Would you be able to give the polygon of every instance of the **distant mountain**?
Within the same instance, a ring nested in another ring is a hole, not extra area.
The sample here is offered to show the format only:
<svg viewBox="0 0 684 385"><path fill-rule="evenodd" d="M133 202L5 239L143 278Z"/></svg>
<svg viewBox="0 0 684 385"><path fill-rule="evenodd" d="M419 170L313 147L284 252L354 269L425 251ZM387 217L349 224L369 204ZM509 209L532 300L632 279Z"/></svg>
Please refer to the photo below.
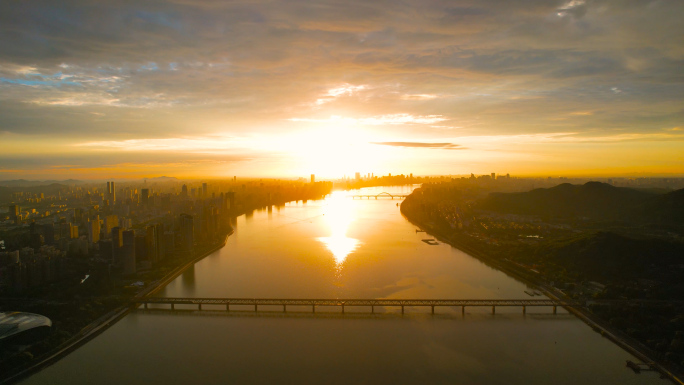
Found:
<svg viewBox="0 0 684 385"><path fill-rule="evenodd" d="M36 181L25 180L23 179L16 180L0 181L0 186L9 187L22 187L43 186L52 184L56 183L68 185L81 184L86 182L78 180L74 180L72 179L61 181L54 180Z"/></svg>
<svg viewBox="0 0 684 385"><path fill-rule="evenodd" d="M178 180L177 178L173 177L163 176L159 176L161 177L146 178L142 178L150 181L174 181Z"/></svg>
<svg viewBox="0 0 684 385"><path fill-rule="evenodd" d="M518 193L492 193L479 203L478 207L482 209L509 213L535 215L544 217L577 218L584 217L594 219L616 219L626 217L637 205L642 205L658 197L657 193L618 187L598 182L589 182L583 185L562 184L548 189L536 189L528 192Z"/></svg>

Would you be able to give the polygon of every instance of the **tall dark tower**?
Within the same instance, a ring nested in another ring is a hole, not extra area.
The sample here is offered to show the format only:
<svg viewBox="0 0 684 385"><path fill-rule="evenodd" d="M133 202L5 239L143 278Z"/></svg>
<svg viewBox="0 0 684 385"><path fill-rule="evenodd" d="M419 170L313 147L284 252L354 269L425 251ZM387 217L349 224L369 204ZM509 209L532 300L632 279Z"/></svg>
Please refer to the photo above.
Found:
<svg viewBox="0 0 684 385"><path fill-rule="evenodd" d="M141 192L141 204L145 206L147 206L149 203L149 189L142 189Z"/></svg>
<svg viewBox="0 0 684 385"><path fill-rule="evenodd" d="M183 239L183 250L192 252L194 247L194 220L193 216L186 214L181 214L180 219L181 234Z"/></svg>

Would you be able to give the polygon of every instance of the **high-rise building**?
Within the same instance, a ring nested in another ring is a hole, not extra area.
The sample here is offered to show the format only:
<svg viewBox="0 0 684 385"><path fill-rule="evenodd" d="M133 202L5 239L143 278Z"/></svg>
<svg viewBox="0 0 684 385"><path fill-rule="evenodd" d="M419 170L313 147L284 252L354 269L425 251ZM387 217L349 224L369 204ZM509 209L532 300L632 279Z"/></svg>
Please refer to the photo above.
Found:
<svg viewBox="0 0 684 385"><path fill-rule="evenodd" d="M315 183L315 174L311 174L311 182L312 184Z"/></svg>
<svg viewBox="0 0 684 385"><path fill-rule="evenodd" d="M356 181L360 181L361 179L360 172L356 172L355 175L355 177Z"/></svg>
<svg viewBox="0 0 684 385"><path fill-rule="evenodd" d="M9 208L9 219L16 223L19 221L20 215L20 207L17 205L10 205Z"/></svg>
<svg viewBox="0 0 684 385"><path fill-rule="evenodd" d="M226 193L228 201L229 207L227 207L231 210L234 210L235 208L235 192L231 191Z"/></svg>
<svg viewBox="0 0 684 385"><path fill-rule="evenodd" d="M105 195L105 199L109 200L110 204L113 206L116 200L115 186L115 182L111 181L113 182L107 182L107 190Z"/></svg>
<svg viewBox="0 0 684 385"><path fill-rule="evenodd" d="M119 227L119 220L117 215L110 215L105 217L104 222L105 230L105 234L110 234L112 230L116 227Z"/></svg>
<svg viewBox="0 0 684 385"><path fill-rule="evenodd" d="M183 251L193 251L194 245L194 220L193 216L186 214L180 214L180 223Z"/></svg>
<svg viewBox="0 0 684 385"><path fill-rule="evenodd" d="M121 264L123 269L123 275L132 275L136 273L136 265L135 242L135 234L133 230L129 230L127 231L123 231L123 244L120 253Z"/></svg>
<svg viewBox="0 0 684 385"><path fill-rule="evenodd" d="M491 173L491 178L492 180L496 179L496 173Z"/></svg>
<svg viewBox="0 0 684 385"><path fill-rule="evenodd" d="M113 248L119 248L123 246L123 240L122 236L123 232L123 229L119 227L114 227L111 231L112 244Z"/></svg>
<svg viewBox="0 0 684 385"><path fill-rule="evenodd" d="M98 243L100 239L100 223L99 216L96 216L94 220L89 220L87 223L88 236L88 240L90 244Z"/></svg>
<svg viewBox="0 0 684 385"><path fill-rule="evenodd" d="M208 196L208 188L207 183L202 183L202 198L207 198Z"/></svg>
<svg viewBox="0 0 684 385"><path fill-rule="evenodd" d="M149 204L149 189L142 189L141 192L141 204L144 206L148 206Z"/></svg>
<svg viewBox="0 0 684 385"><path fill-rule="evenodd" d="M163 240L164 236L164 224L160 223L155 226L155 243L157 254L157 261L163 260L165 256L164 244Z"/></svg>
<svg viewBox="0 0 684 385"><path fill-rule="evenodd" d="M123 254L123 230L119 227L112 228L111 235L112 259L112 263L116 266L121 266L123 261L122 252Z"/></svg>
<svg viewBox="0 0 684 385"><path fill-rule="evenodd" d="M156 230L156 226L148 226L146 230L146 248L148 260L152 263L156 263L158 260L158 256L156 244L157 244Z"/></svg>
<svg viewBox="0 0 684 385"><path fill-rule="evenodd" d="M188 189L186 184L183 184L181 194L181 196L186 197L188 196Z"/></svg>

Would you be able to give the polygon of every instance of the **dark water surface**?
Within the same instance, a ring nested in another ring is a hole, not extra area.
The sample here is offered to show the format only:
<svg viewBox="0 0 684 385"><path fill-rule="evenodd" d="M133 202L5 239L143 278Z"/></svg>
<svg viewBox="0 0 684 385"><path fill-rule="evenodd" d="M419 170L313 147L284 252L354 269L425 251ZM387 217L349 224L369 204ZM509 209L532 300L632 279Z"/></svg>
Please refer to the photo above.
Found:
<svg viewBox="0 0 684 385"><path fill-rule="evenodd" d="M343 316L338 308L318 309L315 315L307 308L289 308L285 315L277 307L257 314L235 307L236 311L154 310L133 312L102 334L57 363L21 382L25 384L321 384L666 384L653 372L636 375L625 367L625 359L635 359L563 309L553 316L550 309L532 308L524 316L520 308L498 308L495 316L489 308L467 308L463 317L460 309L438 308L434 317L425 308L410 309L403 317L397 308L376 309L376 315L369 314L369 309L347 309ZM236 231L223 249L207 257L169 284L159 295L176 297L341 298L402 298L527 299L524 284L443 243L433 247L421 241L430 236L419 232L400 214L397 199L353 200L347 194L408 193L412 188L384 188L337 193L323 201L298 202L238 217Z"/></svg>

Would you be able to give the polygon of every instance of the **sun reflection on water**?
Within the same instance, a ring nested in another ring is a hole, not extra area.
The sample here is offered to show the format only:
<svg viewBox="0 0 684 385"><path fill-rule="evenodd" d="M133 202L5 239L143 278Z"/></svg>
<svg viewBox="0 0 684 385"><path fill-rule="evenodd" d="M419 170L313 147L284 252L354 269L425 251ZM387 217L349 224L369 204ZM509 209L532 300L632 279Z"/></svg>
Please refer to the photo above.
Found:
<svg viewBox="0 0 684 385"><path fill-rule="evenodd" d="M354 220L354 207L350 198L346 197L346 193L340 191L333 193L331 197L326 200L327 204L324 209L324 213L325 221L329 228L331 235L328 237L320 237L316 239L323 243L333 255L339 270L349 254L350 254L360 246L361 242L357 239L347 237L346 233L350 225Z"/></svg>

